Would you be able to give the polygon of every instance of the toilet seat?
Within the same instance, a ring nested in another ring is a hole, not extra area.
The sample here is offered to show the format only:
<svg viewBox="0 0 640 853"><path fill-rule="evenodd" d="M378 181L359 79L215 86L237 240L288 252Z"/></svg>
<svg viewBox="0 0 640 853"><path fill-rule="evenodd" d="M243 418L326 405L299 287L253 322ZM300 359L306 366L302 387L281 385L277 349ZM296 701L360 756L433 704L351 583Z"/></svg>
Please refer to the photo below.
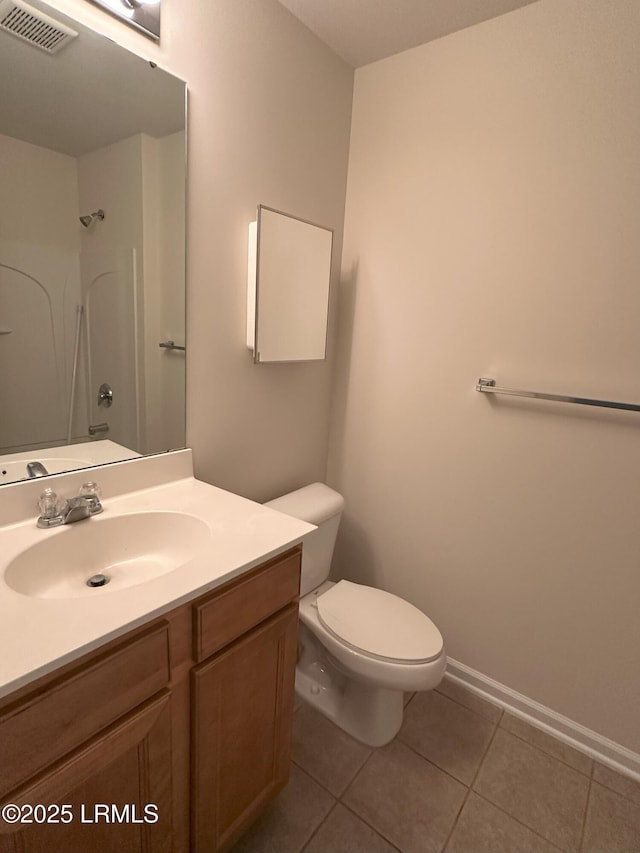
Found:
<svg viewBox="0 0 640 853"><path fill-rule="evenodd" d="M372 658L406 664L423 664L434 660L442 654L444 646L442 635L432 621L420 610L404 600L388 592L363 585L341 580L316 598L318 618L323 627L341 641Z"/></svg>

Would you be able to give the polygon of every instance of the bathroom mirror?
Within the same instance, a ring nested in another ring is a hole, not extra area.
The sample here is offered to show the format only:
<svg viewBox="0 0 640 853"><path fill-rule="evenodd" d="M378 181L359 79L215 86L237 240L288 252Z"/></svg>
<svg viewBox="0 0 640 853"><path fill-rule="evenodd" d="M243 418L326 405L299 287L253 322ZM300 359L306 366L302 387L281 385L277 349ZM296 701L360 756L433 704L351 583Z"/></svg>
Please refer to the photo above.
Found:
<svg viewBox="0 0 640 853"><path fill-rule="evenodd" d="M19 4L19 16L4 13L16 4L0 4L0 230L0 484L26 478L28 462L41 462L49 474L185 446L185 83L37 0Z"/></svg>
<svg viewBox="0 0 640 853"><path fill-rule="evenodd" d="M326 357L327 324L333 231L263 205L258 205L256 221L249 225L249 243L247 318L247 347L253 351L255 362L282 362L322 360Z"/></svg>

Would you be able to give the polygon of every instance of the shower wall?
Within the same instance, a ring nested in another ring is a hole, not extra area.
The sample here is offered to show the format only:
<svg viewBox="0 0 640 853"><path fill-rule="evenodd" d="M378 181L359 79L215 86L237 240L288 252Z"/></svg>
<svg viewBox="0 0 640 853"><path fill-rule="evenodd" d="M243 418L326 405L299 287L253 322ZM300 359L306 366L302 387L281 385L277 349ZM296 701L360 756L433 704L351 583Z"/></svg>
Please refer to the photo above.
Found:
<svg viewBox="0 0 640 853"><path fill-rule="evenodd" d="M158 343L171 337L184 344L184 250L169 236L184 230L184 203L165 205L167 198L184 198L184 132L160 140L138 135L76 158L0 135L0 399L0 454L66 443L78 305L84 305L72 425L72 441L87 440L89 424L109 423L108 438L140 452L159 451L184 445L184 355L160 349ZM98 387L108 381L115 394L112 408L97 408ZM106 217L85 229L78 217L100 208L106 210Z"/></svg>
<svg viewBox="0 0 640 853"><path fill-rule="evenodd" d="M93 419L110 423L109 438L142 452L154 452L184 445L184 357L158 348L159 342L170 338L184 344L184 252L170 235L184 231L184 205L175 203L175 198L184 199L184 133L178 133L161 140L140 134L82 156L78 159L80 208L86 213L103 207L106 218L82 234L83 286L87 292L100 293L100 311L94 306L88 316L90 341L93 327L93 343L100 334L103 371L96 367L97 359L90 354L91 371L89 396ZM97 409L94 404L100 383L109 382L115 394L111 409Z"/></svg>
<svg viewBox="0 0 640 853"><path fill-rule="evenodd" d="M104 436L133 449L141 450L143 446L143 409L140 396L144 393L141 365L143 356L141 336L144 320L142 285L143 275L142 140L138 135L78 157L79 206L86 213L102 208L105 212L105 219L94 224L82 234L82 261L83 295L86 303L89 376L88 397L91 423L109 423L109 432ZM101 383L108 383L113 391L113 406L99 409L96 402Z"/></svg>
<svg viewBox="0 0 640 853"><path fill-rule="evenodd" d="M5 453L33 447L64 443L66 432L75 324L75 308L80 292L79 252L80 246L77 217L78 185L76 159L0 134L0 321L0 452ZM78 404L78 419L87 421L81 400Z"/></svg>

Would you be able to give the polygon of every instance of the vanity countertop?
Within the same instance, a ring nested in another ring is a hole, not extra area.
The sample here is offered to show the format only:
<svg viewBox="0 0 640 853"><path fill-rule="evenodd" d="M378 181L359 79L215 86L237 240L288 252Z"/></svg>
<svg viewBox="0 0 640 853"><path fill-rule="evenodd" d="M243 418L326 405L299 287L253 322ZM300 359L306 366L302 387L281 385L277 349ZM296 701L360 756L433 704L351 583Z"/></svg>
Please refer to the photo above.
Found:
<svg viewBox="0 0 640 853"><path fill-rule="evenodd" d="M46 484L66 497L77 493L78 486L88 477L86 472L72 472L37 483L17 483L0 489L0 540L0 635L3 651L0 661L0 697L5 695L166 612L205 593L303 540L315 528L309 524L193 478L191 454L189 450L92 469L90 477L102 485L104 512L88 519L46 530L36 528L36 496ZM85 542L92 532L102 533L98 526L112 523L119 516L153 512L153 522L162 525L163 513L178 513L198 519L205 535L199 538L192 556L177 568L132 586L106 586L87 590L76 597L39 597L18 592L5 580L5 571L10 562L30 547L61 536L73 549L74 537Z"/></svg>

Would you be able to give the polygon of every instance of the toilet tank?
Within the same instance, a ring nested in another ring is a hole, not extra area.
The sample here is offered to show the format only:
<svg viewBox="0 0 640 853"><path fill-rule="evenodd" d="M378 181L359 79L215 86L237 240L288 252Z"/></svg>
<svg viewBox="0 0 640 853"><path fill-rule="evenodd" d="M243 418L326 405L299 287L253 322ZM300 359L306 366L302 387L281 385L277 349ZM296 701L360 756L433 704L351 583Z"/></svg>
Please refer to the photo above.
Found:
<svg viewBox="0 0 640 853"><path fill-rule="evenodd" d="M314 483L268 502L265 506L307 522L317 525L318 529L307 535L304 540L303 547L301 582L301 595L305 595L325 581L329 575L336 537L345 500L341 495L322 483Z"/></svg>

